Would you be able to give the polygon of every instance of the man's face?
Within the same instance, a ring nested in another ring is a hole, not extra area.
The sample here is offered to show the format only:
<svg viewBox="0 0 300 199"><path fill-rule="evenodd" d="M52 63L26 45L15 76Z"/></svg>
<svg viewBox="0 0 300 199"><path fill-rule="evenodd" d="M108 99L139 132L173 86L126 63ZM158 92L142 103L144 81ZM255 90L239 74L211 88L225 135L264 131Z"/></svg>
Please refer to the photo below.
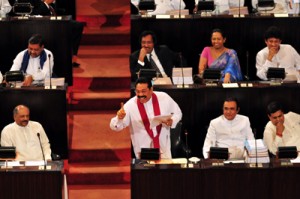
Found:
<svg viewBox="0 0 300 199"><path fill-rule="evenodd" d="M24 126L23 127L27 126L27 125L29 121L30 112L26 107L20 106L22 107L19 107L18 113L14 115L14 119L16 123L20 126Z"/></svg>
<svg viewBox="0 0 300 199"><path fill-rule="evenodd" d="M138 99L141 103L146 103L151 98L153 91L152 87L151 89L148 88L148 84L146 83L138 83L136 86L135 93L136 91L136 95Z"/></svg>
<svg viewBox="0 0 300 199"><path fill-rule="evenodd" d="M226 119L229 120L233 120L237 114L239 110L238 111L237 105L235 101L225 101L223 105L223 113Z"/></svg>
<svg viewBox="0 0 300 199"><path fill-rule="evenodd" d="M283 125L284 121L284 113L280 110L276 111L276 112L269 115L268 116L273 125L277 126L278 123L282 123Z"/></svg>
<svg viewBox="0 0 300 199"><path fill-rule="evenodd" d="M152 51L154 47L154 43L153 40L152 35L147 35L143 37L142 36L141 43L141 47L146 49L148 55L149 54L152 52Z"/></svg>
<svg viewBox="0 0 300 199"><path fill-rule="evenodd" d="M268 49L273 49L278 51L279 49L280 43L281 45L281 40L278 38L267 38L269 39L265 40L266 46L267 44Z"/></svg>
<svg viewBox="0 0 300 199"><path fill-rule="evenodd" d="M41 47L39 44L28 44L28 51L30 55L30 56L34 58L39 56L43 50L44 48L43 44Z"/></svg>

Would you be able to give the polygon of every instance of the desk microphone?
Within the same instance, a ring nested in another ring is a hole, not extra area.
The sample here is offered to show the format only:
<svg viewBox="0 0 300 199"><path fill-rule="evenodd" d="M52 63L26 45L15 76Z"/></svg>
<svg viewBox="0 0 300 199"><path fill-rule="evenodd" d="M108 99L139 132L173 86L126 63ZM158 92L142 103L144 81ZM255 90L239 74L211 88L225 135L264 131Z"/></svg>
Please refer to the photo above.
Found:
<svg viewBox="0 0 300 199"><path fill-rule="evenodd" d="M179 60L180 58L179 62L180 60L180 65L182 76L182 87L183 89L185 84L184 83L184 73L183 68L182 64L183 66L182 61L182 54L183 53L179 52Z"/></svg>
<svg viewBox="0 0 300 199"><path fill-rule="evenodd" d="M189 150L188 143L188 133L186 129L185 131L186 145L186 151L185 149L186 153L187 165L188 165L189 158L189 154L187 153L189 153L188 150Z"/></svg>
<svg viewBox="0 0 300 199"><path fill-rule="evenodd" d="M51 68L50 57L51 59L51 54L48 54L49 62L49 67L50 79L49 77L50 82L49 80L50 85L50 89L52 89L52 82L51 78L52 74Z"/></svg>
<svg viewBox="0 0 300 199"><path fill-rule="evenodd" d="M246 73L245 78L247 82L248 85L249 77L249 73L248 75L249 71L249 51L246 51Z"/></svg>
<svg viewBox="0 0 300 199"><path fill-rule="evenodd" d="M256 133L256 129L254 127L253 132L255 140L255 152L256 154L255 157L256 155L255 164L256 169L258 166L257 150L257 142L256 137L257 137Z"/></svg>
<svg viewBox="0 0 300 199"><path fill-rule="evenodd" d="M38 139L39 139L40 147L42 152L44 163L44 170L46 170L46 161L43 148L41 143L40 134L41 133L37 133Z"/></svg>

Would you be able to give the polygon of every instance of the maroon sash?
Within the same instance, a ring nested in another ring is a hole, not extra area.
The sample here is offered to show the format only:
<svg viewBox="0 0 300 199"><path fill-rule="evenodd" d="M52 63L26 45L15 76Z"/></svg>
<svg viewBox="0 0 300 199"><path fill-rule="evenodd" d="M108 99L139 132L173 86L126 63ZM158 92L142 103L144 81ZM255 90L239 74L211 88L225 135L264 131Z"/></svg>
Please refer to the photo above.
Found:
<svg viewBox="0 0 300 199"><path fill-rule="evenodd" d="M156 125L157 135L154 137L152 129L150 129L150 122L147 115L143 102L142 104L137 98L137 104L142 120L146 130L149 136L152 138L153 142L154 148L160 148L159 142L159 138L162 126L161 124L157 126ZM155 93L153 93L152 96L152 101L154 113L155 117L156 116L160 115L160 109L157 97Z"/></svg>

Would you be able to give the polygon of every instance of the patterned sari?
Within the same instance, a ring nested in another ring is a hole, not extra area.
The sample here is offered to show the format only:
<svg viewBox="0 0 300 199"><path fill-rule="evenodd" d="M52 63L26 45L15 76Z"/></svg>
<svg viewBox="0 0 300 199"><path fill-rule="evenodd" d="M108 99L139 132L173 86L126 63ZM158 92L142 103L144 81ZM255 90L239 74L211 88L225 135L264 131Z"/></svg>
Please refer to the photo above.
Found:
<svg viewBox="0 0 300 199"><path fill-rule="evenodd" d="M223 83L226 72L227 73L230 73L230 80L231 82L235 82L243 80L242 74L239 62L236 51L232 49L229 49L225 52L214 61L209 67L210 68L220 69L222 75L221 80Z"/></svg>

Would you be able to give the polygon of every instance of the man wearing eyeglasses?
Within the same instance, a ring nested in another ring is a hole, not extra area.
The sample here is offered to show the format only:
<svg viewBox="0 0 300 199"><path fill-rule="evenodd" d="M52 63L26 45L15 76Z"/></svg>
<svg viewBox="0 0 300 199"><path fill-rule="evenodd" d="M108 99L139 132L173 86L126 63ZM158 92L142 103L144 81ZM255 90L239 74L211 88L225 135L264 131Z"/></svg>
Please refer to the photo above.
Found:
<svg viewBox="0 0 300 199"><path fill-rule="evenodd" d="M182 119L182 112L177 104L167 93L154 91L150 80L144 77L140 77L135 84L135 88L136 96L132 98L123 105L121 102L121 108L117 111L117 115L111 119L110 126L113 131L120 131L126 127L130 128L131 139L135 156L139 159L141 148L160 148L161 159L171 159L172 157L171 153L170 132L170 128L175 128L177 123ZM162 116L158 123L154 123L154 117Z"/></svg>
<svg viewBox="0 0 300 199"><path fill-rule="evenodd" d="M249 117L238 114L240 109L238 101L236 98L232 98L230 97L225 100L223 104L223 115L216 118L211 121L209 126L203 148L203 154L204 158L208 158L209 156L210 147L221 147L228 148L229 152L229 159L244 159L244 149L245 141L248 140L254 139L253 133L250 124Z"/></svg>
<svg viewBox="0 0 300 199"><path fill-rule="evenodd" d="M279 146L297 146L298 151L300 148L300 115L293 112L289 112L285 114L282 105L278 102L274 101L267 105L267 113L270 120L265 127L263 139L267 146L270 152L275 155L277 151Z"/></svg>

